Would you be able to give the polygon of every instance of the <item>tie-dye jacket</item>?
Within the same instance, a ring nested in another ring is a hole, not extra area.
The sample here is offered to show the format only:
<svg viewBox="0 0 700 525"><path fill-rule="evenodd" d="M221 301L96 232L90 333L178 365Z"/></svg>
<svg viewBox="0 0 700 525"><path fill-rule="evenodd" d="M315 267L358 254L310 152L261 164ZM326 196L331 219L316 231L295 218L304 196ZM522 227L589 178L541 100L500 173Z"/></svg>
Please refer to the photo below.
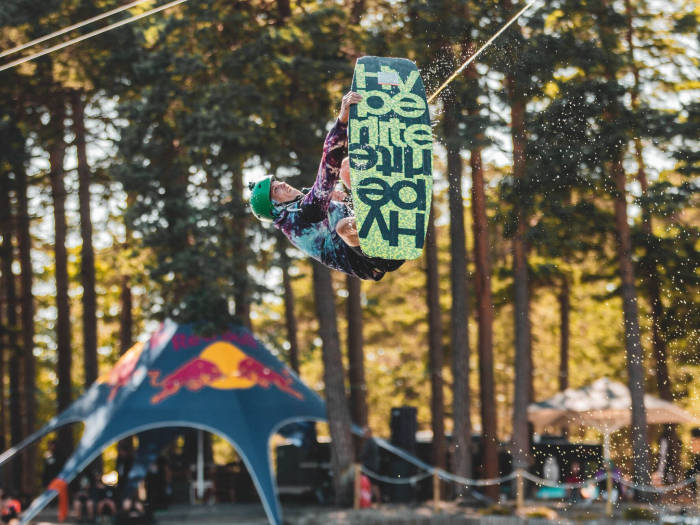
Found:
<svg viewBox="0 0 700 525"><path fill-rule="evenodd" d="M274 226L282 231L292 244L312 257L333 269L362 278L369 278L358 274L351 263L352 255L348 254L349 248L336 231L336 225L344 217L351 216L352 212L346 204L331 199L331 195L339 178L341 163L347 152L347 124L338 120L326 136L322 157L314 185L306 195L290 203L275 206L273 212Z"/></svg>

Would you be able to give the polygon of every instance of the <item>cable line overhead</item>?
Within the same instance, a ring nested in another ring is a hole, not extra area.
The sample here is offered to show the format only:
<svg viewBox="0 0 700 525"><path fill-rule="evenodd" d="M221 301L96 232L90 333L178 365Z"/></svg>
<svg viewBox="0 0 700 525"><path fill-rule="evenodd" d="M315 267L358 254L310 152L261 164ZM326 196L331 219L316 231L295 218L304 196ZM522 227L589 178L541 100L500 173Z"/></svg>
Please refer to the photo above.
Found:
<svg viewBox="0 0 700 525"><path fill-rule="evenodd" d="M135 1L82 21L67 27L61 29L10 49L0 52L0 58L10 55L51 39L105 18L131 8L147 2L153 2L153 0L135 0Z"/></svg>
<svg viewBox="0 0 700 525"><path fill-rule="evenodd" d="M48 48L31 55L8 63L0 66L0 72L17 66L21 64L35 59L61 49L96 36L116 28L123 26L182 3L188 0L174 0L168 3L140 14L109 25L105 27Z"/></svg>

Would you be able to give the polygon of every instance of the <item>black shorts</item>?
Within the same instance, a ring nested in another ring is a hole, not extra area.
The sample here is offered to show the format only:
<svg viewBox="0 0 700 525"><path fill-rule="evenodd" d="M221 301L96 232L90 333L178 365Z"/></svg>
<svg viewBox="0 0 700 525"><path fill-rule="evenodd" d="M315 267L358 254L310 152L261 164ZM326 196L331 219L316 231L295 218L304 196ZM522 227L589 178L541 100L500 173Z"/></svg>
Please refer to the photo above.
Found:
<svg viewBox="0 0 700 525"><path fill-rule="evenodd" d="M360 279L377 281L381 279L385 273L394 271L400 267L406 260L394 260L370 257L364 254L359 247L348 247L347 253L349 262L354 274Z"/></svg>

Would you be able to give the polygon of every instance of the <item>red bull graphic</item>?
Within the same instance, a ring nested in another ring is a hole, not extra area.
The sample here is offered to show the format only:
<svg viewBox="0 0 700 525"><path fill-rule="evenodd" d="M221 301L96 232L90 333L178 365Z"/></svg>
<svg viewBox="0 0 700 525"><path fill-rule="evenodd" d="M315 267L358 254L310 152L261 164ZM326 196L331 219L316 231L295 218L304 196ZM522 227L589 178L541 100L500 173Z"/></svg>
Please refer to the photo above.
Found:
<svg viewBox="0 0 700 525"><path fill-rule="evenodd" d="M285 370L282 374L274 371L251 357L246 357L239 365L238 371L241 377L251 380L259 386L266 388L274 386L283 391L300 399L303 398L301 394L290 387L293 381L288 371Z"/></svg>
<svg viewBox="0 0 700 525"><path fill-rule="evenodd" d="M107 401L112 401L115 397L121 387L126 386L132 377L144 347L143 343L136 343L120 358L110 371L96 379L98 383L106 383L112 387Z"/></svg>
<svg viewBox="0 0 700 525"><path fill-rule="evenodd" d="M158 381L160 371L153 371L149 372L152 386L161 389L159 393L151 398L151 402L155 404L176 393L182 388L186 388L191 391L197 391L208 385L213 381L222 377L223 374L216 364L208 360L197 357L189 361L161 380L163 381Z"/></svg>
<svg viewBox="0 0 700 525"><path fill-rule="evenodd" d="M302 394L292 388L293 378L286 369L283 373L276 372L242 351L231 343L219 341L208 346L196 357L188 361L171 373L159 380L160 371L149 371L152 386L161 390L151 398L151 403L156 404L185 388L193 392L199 391L206 386L212 388L229 390L234 389L246 389L258 386L268 389L272 386L299 399L303 399Z"/></svg>

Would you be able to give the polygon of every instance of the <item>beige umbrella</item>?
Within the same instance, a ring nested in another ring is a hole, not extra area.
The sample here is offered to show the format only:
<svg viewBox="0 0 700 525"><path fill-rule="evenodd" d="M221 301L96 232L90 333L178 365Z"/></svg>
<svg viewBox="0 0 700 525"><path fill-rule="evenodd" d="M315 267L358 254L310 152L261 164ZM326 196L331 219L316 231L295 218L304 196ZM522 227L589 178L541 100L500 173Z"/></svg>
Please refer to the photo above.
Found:
<svg viewBox="0 0 700 525"><path fill-rule="evenodd" d="M629 390L625 385L606 378L602 378L589 385L578 389L567 389L546 400L528 406L528 419L538 427L559 426L566 424L581 424L599 429L604 435L605 457L610 458L610 434L623 427L631 424L631 400ZM698 423L698 419L674 404L646 393L644 400L648 424Z"/></svg>

